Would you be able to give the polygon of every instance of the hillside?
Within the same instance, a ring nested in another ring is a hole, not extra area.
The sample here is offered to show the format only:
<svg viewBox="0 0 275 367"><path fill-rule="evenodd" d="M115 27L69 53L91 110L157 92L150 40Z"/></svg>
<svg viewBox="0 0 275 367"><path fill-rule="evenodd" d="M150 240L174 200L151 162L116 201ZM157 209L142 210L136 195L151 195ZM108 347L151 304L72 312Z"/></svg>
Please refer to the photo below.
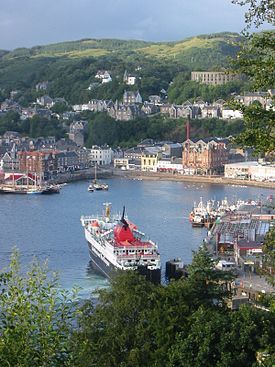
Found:
<svg viewBox="0 0 275 367"><path fill-rule="evenodd" d="M97 98L120 98L125 85L120 84L125 70L136 75L140 81L137 86L145 95L158 93L161 88L168 89L169 84L179 72L189 72L193 70L216 70L228 66L228 56L234 56L239 48L235 43L241 39L237 33L221 33L209 35L203 35L176 42L165 42L157 43L131 40L101 39L85 39L78 41L66 42L30 48L22 48L11 51L0 51L0 90L18 89L25 92L33 93L35 84L46 79L51 84L50 91L55 97L64 96L71 102L77 103L90 97ZM88 94L87 89L90 84L95 82L94 75L98 69L105 69L111 71L113 82L109 85L100 86Z"/></svg>

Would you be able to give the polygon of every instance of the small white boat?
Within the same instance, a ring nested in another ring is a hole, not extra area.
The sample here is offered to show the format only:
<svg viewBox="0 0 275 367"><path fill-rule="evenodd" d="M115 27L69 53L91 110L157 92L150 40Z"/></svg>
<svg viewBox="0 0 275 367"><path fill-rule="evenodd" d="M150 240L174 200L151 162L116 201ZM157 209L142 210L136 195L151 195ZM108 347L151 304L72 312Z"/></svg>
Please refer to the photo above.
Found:
<svg viewBox="0 0 275 367"><path fill-rule="evenodd" d="M94 190L93 184L90 184L88 187L88 192L93 192Z"/></svg>

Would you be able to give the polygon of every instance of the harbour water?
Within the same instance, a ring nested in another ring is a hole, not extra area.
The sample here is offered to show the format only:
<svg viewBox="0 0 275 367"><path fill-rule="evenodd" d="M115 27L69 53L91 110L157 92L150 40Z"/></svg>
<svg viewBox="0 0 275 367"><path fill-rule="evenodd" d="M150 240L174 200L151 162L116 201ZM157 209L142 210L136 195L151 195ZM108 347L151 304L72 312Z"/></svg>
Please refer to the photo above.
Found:
<svg viewBox="0 0 275 367"><path fill-rule="evenodd" d="M75 285L81 287L80 296L86 297L97 288L107 286L108 282L105 278L95 273L90 267L88 248L80 222L80 216L92 214L102 211L104 201L112 203L112 210L116 212L121 210L125 204L128 216L131 221L138 225L139 229L149 235L150 238L158 243L164 269L166 260L176 257L181 257L184 263L190 263L192 258L192 250L196 250L206 235L206 228L192 228L188 219L189 213L193 206L194 201L198 202L201 196L205 200L213 199L221 200L227 197L229 201L236 199L256 199L272 194L275 190L252 187L228 186L165 181L144 181L116 178L107 180L110 190L90 193L87 190L89 182L85 181L73 183L64 186L59 195L0 195L0 270L8 264L14 245L19 249L22 266L26 267L35 257L42 261L48 259L49 268L59 273L60 283L63 288L70 289Z"/></svg>

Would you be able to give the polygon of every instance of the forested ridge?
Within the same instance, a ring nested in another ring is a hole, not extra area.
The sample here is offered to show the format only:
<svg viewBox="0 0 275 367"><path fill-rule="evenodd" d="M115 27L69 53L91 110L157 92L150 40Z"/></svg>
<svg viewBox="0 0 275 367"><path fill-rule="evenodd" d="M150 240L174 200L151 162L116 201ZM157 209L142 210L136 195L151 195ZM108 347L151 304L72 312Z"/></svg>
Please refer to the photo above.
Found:
<svg viewBox="0 0 275 367"><path fill-rule="evenodd" d="M87 39L50 45L16 49L12 51L0 51L0 100L8 97L10 90L21 90L21 103L26 104L32 101L36 97L35 86L38 82L49 80L49 88L47 93L54 97L64 97L72 104L87 102L90 98L120 100L125 88L132 89L123 83L123 77L125 70L137 77L137 84L131 88L139 89L144 100L153 94L159 94L161 89L167 90L179 73L183 73L186 80L190 80L190 71L195 70L222 70L229 67L229 58L234 57L239 49L237 43L241 38L237 33L224 33L203 35L176 42L156 43L130 40L130 41L106 39L99 40ZM111 72L112 82L97 86L95 76L97 71L102 69ZM91 90L86 89L93 83Z"/></svg>

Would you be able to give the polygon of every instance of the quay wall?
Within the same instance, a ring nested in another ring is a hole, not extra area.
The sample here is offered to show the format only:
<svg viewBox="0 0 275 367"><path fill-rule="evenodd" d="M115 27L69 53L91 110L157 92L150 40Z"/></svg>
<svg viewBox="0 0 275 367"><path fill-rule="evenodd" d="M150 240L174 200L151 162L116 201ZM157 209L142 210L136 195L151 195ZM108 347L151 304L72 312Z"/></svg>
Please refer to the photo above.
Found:
<svg viewBox="0 0 275 367"><path fill-rule="evenodd" d="M267 188L271 188L275 189L275 182L260 182L254 181L233 179L220 176L208 176L190 175L174 174L163 172L149 172L133 171L129 171L113 170L113 175L128 178L140 178L146 180L161 180L178 181L198 183L220 184L225 185L233 185L250 186Z"/></svg>
<svg viewBox="0 0 275 367"><path fill-rule="evenodd" d="M123 171L119 169L107 168L98 168L97 173L97 177L99 178L121 177L131 179L137 178L147 180L160 180L177 181L197 183L219 184L224 185L233 185L250 186L268 188L275 189L275 182L259 182L246 180L242 180L227 178L220 176L208 176L190 175L174 174L163 172L153 172L131 171ZM63 183L76 181L90 179L94 179L94 168L85 170L72 173L67 173L61 174L56 178L50 181L53 183Z"/></svg>

